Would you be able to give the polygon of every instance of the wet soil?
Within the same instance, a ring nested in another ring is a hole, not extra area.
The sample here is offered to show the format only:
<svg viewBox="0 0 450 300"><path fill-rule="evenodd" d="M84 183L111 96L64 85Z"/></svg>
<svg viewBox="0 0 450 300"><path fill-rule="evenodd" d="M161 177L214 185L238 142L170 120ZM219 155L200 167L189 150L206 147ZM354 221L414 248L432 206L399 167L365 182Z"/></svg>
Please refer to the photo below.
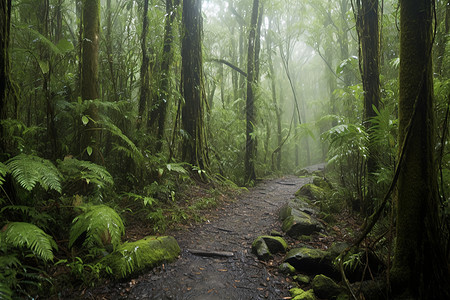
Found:
<svg viewBox="0 0 450 300"><path fill-rule="evenodd" d="M311 178L300 178L293 176L287 176L282 178L265 180L247 192L242 193L234 202L224 204L214 215L208 216L209 220L202 224L198 224L186 229L169 233L177 239L181 249L181 253L179 259L172 263L166 264L136 278L114 283L95 291L88 292L87 298L104 299L281 299L289 296L288 290L292 287L289 278L278 272L277 266L282 257L276 257L273 261L261 262L251 252L251 245L254 239L260 235L267 235L273 230L280 231L281 225L278 220L278 209L287 202L302 185L310 182ZM190 249L208 252L220 251L233 253L231 257L193 255ZM309 168L312 171L322 166L318 165Z"/></svg>

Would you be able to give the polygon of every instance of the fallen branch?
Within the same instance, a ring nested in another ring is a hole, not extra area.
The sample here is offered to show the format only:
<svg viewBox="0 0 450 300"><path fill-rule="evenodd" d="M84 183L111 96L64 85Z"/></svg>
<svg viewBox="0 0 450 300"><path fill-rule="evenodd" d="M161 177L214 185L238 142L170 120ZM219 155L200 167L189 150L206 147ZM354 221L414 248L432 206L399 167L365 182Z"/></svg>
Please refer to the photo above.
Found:
<svg viewBox="0 0 450 300"><path fill-rule="evenodd" d="M221 251L214 251L204 250L188 249L187 251L194 255L198 256L215 257L233 257L234 255L234 253L233 252Z"/></svg>

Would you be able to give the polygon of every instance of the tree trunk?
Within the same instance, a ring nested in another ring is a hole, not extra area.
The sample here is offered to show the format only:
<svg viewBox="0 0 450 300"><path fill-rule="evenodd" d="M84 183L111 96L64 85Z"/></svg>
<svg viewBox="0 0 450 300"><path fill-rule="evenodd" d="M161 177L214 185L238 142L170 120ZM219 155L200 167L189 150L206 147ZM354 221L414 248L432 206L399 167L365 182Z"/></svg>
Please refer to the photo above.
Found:
<svg viewBox="0 0 450 300"><path fill-rule="evenodd" d="M148 12L149 0L144 0L143 18L142 27L141 41L142 61L140 72L140 93L138 109L137 129L139 130L145 118L145 113L149 91L149 58L147 52L147 45L148 23Z"/></svg>
<svg viewBox="0 0 450 300"><path fill-rule="evenodd" d="M247 70L247 85L246 112L246 138L245 167L245 182L249 183L256 180L255 166L256 152L256 144L254 135L255 117L254 103L255 99L254 88L257 83L257 80L255 76L255 49L256 31L258 16L259 0L254 0L253 3L248 43Z"/></svg>
<svg viewBox="0 0 450 300"><path fill-rule="evenodd" d="M6 141L4 140L3 127L1 121L6 119L6 102L8 93L9 77L9 52L10 30L11 6L11 0L0 1L0 94L0 148L0 161L4 161L5 157L2 156L6 151Z"/></svg>
<svg viewBox="0 0 450 300"><path fill-rule="evenodd" d="M277 122L277 150L275 162L272 158L272 170L276 170L281 171L282 137L281 114L281 110L278 105L276 94L276 80L272 57L272 45L271 34L269 31L266 35L267 49L267 54L269 70L269 76L271 80L272 104L275 111L276 118ZM270 27L270 22L269 25Z"/></svg>
<svg viewBox="0 0 450 300"><path fill-rule="evenodd" d="M202 58L201 39L202 29L201 0L184 0L182 20L184 31L182 35L182 84L181 88L185 102L182 108L182 127L187 135L184 139L182 150L182 159L194 166L204 169L209 165L207 151L207 144L204 123L204 105L206 100L204 91Z"/></svg>
<svg viewBox="0 0 450 300"><path fill-rule="evenodd" d="M367 175L368 179L367 194L363 199L362 208L362 212L366 215L370 215L373 210L373 200L376 196L376 183L373 176L377 169L377 152L376 145L373 141L372 123L371 118L375 117L376 113L374 107L378 110L380 95L380 70L379 72L380 60L379 25L378 0L363 0L357 2L358 7L357 18L357 24L358 36L360 40L362 67L362 79L364 94L364 124L369 134L369 145L368 143L369 154L367 158Z"/></svg>
<svg viewBox="0 0 450 300"><path fill-rule="evenodd" d="M403 297L419 299L450 299L450 286L447 255L443 253L443 248L438 218L437 169L435 165L434 152L435 143L434 129L432 61L431 57L433 16L432 11L432 0L400 0L400 36L399 121L399 141L403 141L403 147L399 149L400 157L404 151L404 159L399 161L401 170L398 178L397 201L397 237L393 267L391 273L391 283L395 292L400 292Z"/></svg>
<svg viewBox="0 0 450 300"><path fill-rule="evenodd" d="M83 101L99 99L98 72L99 29L100 27L100 5L99 0L85 0L83 8L83 28L82 51L82 62L81 95ZM98 107L94 103L90 103L84 114L89 117L89 121L84 128L82 148L82 157L91 160L92 162L99 163L101 158L100 149L100 132L98 123L99 119Z"/></svg>
<svg viewBox="0 0 450 300"><path fill-rule="evenodd" d="M180 0L175 0L175 3L171 0L166 0L166 15L165 24L164 41L162 59L160 73L160 84L159 93L157 93L156 102L157 110L152 111L150 117L152 119L157 119L158 128L157 131L157 140L155 149L156 153L161 151L163 142L167 109L170 97L170 67L172 63L172 59L173 55L172 51L173 37L173 23L176 15L175 10L179 5Z"/></svg>

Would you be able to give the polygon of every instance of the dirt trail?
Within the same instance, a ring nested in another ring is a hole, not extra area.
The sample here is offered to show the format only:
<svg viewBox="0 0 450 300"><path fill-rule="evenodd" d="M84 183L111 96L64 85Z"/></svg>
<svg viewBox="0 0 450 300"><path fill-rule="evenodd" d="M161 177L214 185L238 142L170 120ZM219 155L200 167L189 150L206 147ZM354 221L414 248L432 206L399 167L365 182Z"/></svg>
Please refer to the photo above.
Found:
<svg viewBox="0 0 450 300"><path fill-rule="evenodd" d="M251 253L251 245L256 236L269 234L271 230L281 231L277 213L280 207L289 199L294 197L294 193L303 185L309 182L310 178L299 178L290 176L271 180L264 181L248 191L240 195L236 201L220 208L217 216L205 223L180 231L173 233L181 248L180 258L175 262L156 269L134 280L127 281L108 288L106 299L263 299L280 299L289 295L288 289L290 285L282 274L277 274L277 267L262 263ZM190 249L233 252L233 257L204 257L191 254ZM309 168L314 170L322 166L318 165Z"/></svg>

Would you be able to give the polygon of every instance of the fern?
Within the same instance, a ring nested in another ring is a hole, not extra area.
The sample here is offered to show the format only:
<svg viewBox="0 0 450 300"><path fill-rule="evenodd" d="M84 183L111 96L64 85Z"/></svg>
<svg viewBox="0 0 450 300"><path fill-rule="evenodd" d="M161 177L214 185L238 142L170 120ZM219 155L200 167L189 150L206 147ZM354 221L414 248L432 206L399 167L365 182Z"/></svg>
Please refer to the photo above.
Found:
<svg viewBox="0 0 450 300"><path fill-rule="evenodd" d="M61 193L61 174L53 164L49 160L43 159L37 156L24 154L19 154L6 162L7 167L16 181L26 190L30 191L39 183L45 190L52 189L60 193Z"/></svg>
<svg viewBox="0 0 450 300"><path fill-rule="evenodd" d="M0 187L3 184L5 175L6 175L8 171L8 167L2 163L0 161Z"/></svg>
<svg viewBox="0 0 450 300"><path fill-rule="evenodd" d="M12 291L10 287L5 283L4 282L0 282L0 299L3 300L7 300L12 299Z"/></svg>
<svg viewBox="0 0 450 300"><path fill-rule="evenodd" d="M70 232L69 247L72 247L79 237L86 233L86 238L82 245L89 248L97 246L101 246L111 243L115 249L120 243L122 234L124 234L124 225L122 220L118 213L113 209L105 205L93 205L95 206L82 207L85 211L73 220L73 225Z"/></svg>
<svg viewBox="0 0 450 300"><path fill-rule="evenodd" d="M59 169L64 176L66 181L76 181L80 180L85 182L89 184L91 183L97 185L101 188L103 188L114 183L113 179L109 172L103 167L88 161L77 160L73 158L71 159L67 159L60 161L58 165Z"/></svg>
<svg viewBox="0 0 450 300"><path fill-rule="evenodd" d="M13 222L6 225L6 230L1 233L2 241L9 245L13 247L25 247L29 249L42 259L46 261L53 260L53 249L57 249L57 245L51 236L47 234L38 227L32 224L23 222Z"/></svg>

